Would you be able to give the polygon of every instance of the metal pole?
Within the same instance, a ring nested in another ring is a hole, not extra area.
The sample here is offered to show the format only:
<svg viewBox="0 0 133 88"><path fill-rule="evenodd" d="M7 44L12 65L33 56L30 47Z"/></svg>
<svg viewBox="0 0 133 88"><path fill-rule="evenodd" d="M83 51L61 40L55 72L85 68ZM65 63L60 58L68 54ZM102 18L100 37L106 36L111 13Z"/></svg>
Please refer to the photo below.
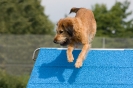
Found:
<svg viewBox="0 0 133 88"><path fill-rule="evenodd" d="M105 48L105 38L103 36L103 48Z"/></svg>

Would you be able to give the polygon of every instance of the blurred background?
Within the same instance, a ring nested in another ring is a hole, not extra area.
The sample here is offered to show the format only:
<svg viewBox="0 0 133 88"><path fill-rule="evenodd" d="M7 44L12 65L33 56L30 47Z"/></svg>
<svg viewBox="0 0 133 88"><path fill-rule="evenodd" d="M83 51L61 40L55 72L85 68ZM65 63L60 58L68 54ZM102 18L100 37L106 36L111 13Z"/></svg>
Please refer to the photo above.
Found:
<svg viewBox="0 0 133 88"><path fill-rule="evenodd" d="M56 24L57 23L59 19L69 16L73 17L76 15L74 14L69 14L69 10L73 7L84 7L90 9L94 12L95 18L97 22L97 32L96 36L93 41L92 46L92 48L103 48L101 49L108 48L133 48L133 13L132 15L133 7L133 1L131 0L90 0L55 0L0 0L0 88L25 88L26 86L32 70L34 62L32 58L33 51L37 48L42 47L58 47L58 48L62 47L53 43L53 38L55 34Z"/></svg>

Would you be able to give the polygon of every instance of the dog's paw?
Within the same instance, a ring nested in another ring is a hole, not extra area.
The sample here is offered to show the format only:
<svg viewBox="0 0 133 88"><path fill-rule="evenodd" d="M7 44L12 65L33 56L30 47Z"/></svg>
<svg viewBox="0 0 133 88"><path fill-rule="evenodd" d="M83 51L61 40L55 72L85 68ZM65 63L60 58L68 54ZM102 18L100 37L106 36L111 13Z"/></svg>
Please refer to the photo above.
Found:
<svg viewBox="0 0 133 88"><path fill-rule="evenodd" d="M75 67L78 68L82 67L82 63L83 65L82 60L77 60L75 64Z"/></svg>
<svg viewBox="0 0 133 88"><path fill-rule="evenodd" d="M70 55L67 60L69 61L67 62L73 62L74 60L73 56L70 57Z"/></svg>

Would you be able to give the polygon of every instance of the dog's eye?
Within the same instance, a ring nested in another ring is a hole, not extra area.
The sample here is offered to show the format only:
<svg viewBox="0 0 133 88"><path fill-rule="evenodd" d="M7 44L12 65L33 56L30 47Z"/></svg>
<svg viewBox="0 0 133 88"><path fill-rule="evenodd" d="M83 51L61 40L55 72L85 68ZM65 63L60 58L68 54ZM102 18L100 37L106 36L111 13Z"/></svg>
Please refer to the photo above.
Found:
<svg viewBox="0 0 133 88"><path fill-rule="evenodd" d="M61 33L59 34L63 33L63 30L62 30L58 32Z"/></svg>

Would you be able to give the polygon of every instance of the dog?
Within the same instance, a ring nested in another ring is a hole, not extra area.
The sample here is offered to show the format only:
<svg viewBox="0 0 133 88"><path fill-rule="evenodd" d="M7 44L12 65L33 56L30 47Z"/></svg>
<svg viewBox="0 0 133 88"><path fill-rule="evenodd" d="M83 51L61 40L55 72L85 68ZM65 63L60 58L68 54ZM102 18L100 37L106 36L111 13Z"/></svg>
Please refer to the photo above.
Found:
<svg viewBox="0 0 133 88"><path fill-rule="evenodd" d="M74 58L73 57L72 52L74 49L75 45L81 43L83 46L81 51L76 61L75 66L77 68L83 67L82 66L83 62L87 53L91 47L91 43L94 37L95 37L97 25L96 24L95 18L93 12L91 10L84 8L79 8L73 7L72 9L71 7L70 13L74 12L75 14L76 12L76 16L74 17L67 17L59 20L57 24L56 34L54 39L53 42L57 44L60 44L61 46L65 46L69 47L67 49L67 58L68 62L73 62Z"/></svg>

